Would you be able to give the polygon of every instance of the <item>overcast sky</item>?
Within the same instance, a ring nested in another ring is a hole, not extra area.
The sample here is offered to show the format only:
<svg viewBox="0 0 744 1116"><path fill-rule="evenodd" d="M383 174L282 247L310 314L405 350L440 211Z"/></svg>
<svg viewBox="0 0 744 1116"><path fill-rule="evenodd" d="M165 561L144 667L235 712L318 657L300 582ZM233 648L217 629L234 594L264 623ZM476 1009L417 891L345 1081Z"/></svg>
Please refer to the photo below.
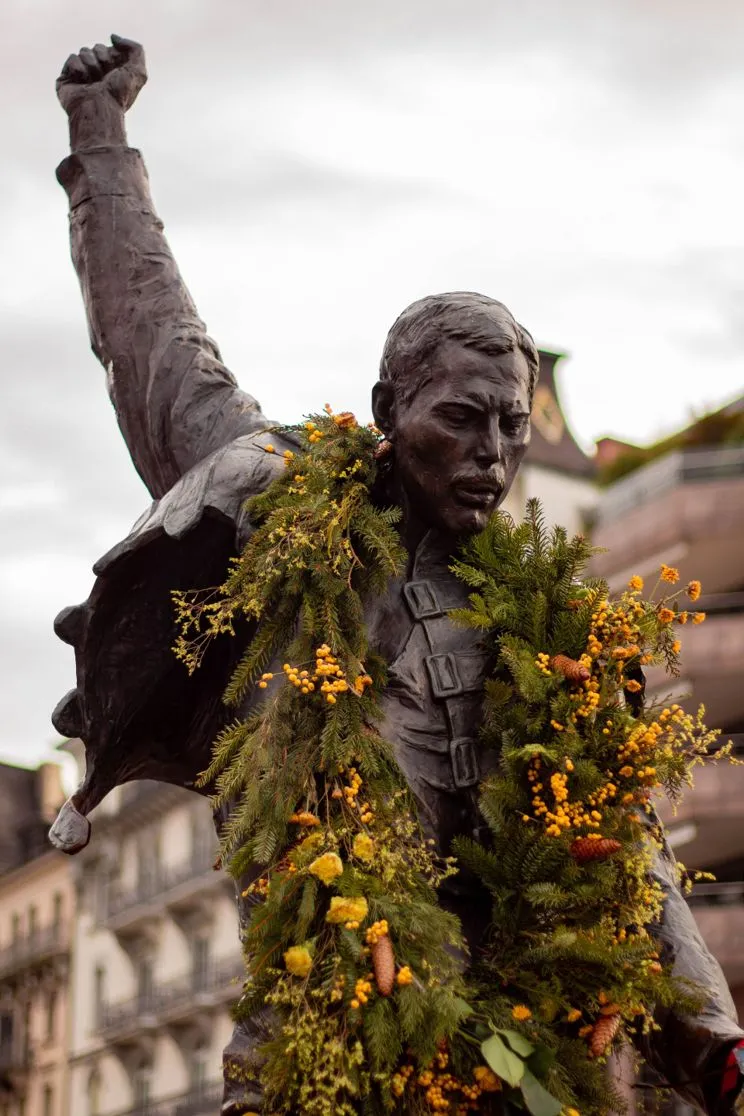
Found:
<svg viewBox="0 0 744 1116"><path fill-rule="evenodd" d="M541 344L568 352L559 377L563 405L582 445L608 433L641 442L742 391L744 331L744 6L740 0L519 0L115 0L3 0L0 10L0 146L0 338L3 361L0 419L0 595L3 693L0 757L31 764L46 755L55 739L48 712L74 682L72 654L50 631L55 612L89 594L92 562L126 533L149 499L130 464L105 395L103 375L89 350L80 296L68 254L65 198L52 173L66 151L66 123L54 97L54 79L68 54L116 32L145 42L151 79L129 117L130 142L145 153L157 205L183 272L226 361L273 418L290 420L329 401L364 415L385 332L400 309L422 294L449 289L478 289L505 301Z"/></svg>

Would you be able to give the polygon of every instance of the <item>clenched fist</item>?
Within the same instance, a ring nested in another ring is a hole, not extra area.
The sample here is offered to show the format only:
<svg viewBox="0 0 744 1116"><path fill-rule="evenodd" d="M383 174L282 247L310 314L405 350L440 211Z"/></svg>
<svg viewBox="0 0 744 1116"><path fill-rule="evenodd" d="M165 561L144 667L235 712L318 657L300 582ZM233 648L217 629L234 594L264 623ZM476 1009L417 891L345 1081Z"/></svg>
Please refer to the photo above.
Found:
<svg viewBox="0 0 744 1116"><path fill-rule="evenodd" d="M69 115L74 112L81 102L93 94L107 93L121 110L126 111L131 107L147 79L147 74L143 47L137 42L112 34L110 47L98 44L91 48L83 48L77 53L69 56L56 83L57 95L62 106Z"/></svg>

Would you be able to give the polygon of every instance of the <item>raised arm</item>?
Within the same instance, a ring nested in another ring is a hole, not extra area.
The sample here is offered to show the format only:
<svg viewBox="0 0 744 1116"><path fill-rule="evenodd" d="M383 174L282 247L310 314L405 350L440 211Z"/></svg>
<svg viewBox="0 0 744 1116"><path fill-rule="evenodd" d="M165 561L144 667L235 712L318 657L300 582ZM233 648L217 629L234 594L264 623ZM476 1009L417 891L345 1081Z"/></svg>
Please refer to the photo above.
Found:
<svg viewBox="0 0 744 1116"><path fill-rule="evenodd" d="M140 152L127 146L124 116L147 79L144 52L140 44L112 35L112 47L97 45L69 57L56 84L59 100L69 117L71 152L56 172L69 197L72 258L81 284L93 350L107 371L108 388L123 436L137 470L153 496L160 497L192 466L231 439L268 425L255 399L239 390L236 381L222 363L216 344L209 338L173 258L151 200L146 170Z"/></svg>

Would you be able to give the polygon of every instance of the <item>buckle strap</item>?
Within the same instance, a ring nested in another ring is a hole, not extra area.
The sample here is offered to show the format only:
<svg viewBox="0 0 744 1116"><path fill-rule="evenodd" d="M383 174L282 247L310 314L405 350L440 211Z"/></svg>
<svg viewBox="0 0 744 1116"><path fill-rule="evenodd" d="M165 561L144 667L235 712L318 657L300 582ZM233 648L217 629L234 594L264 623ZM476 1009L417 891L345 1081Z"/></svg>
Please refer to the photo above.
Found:
<svg viewBox="0 0 744 1116"><path fill-rule="evenodd" d="M454 738L450 743L450 755L453 775L455 786L459 789L470 787L476 784L479 780L479 768L478 757L474 740L469 737Z"/></svg>
<svg viewBox="0 0 744 1116"><path fill-rule="evenodd" d="M403 586L403 594L413 619L418 620L443 616L444 612L439 601L434 584L427 580L406 582Z"/></svg>

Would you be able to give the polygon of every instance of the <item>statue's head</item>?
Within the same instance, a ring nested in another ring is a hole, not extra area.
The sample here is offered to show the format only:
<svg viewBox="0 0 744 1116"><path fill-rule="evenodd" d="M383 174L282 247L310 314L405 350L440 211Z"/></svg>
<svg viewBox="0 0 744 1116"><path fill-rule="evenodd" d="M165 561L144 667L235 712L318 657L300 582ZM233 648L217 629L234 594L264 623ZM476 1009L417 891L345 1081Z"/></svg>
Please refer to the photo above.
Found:
<svg viewBox="0 0 744 1116"><path fill-rule="evenodd" d="M392 445L396 478L409 508L426 524L456 535L479 532L508 492L529 443L531 403L538 372L538 353L532 338L501 303L480 294L457 292L426 297L412 304L398 317L387 337L372 400L375 421Z"/></svg>

